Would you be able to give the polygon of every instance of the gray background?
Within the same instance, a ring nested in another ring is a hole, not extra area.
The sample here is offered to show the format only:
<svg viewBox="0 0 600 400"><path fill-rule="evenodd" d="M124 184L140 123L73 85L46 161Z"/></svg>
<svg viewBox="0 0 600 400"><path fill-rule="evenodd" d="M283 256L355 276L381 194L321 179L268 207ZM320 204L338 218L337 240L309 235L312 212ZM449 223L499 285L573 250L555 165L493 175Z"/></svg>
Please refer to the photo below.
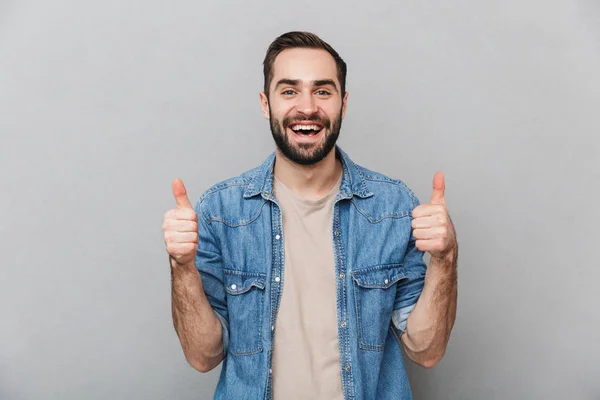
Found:
<svg viewBox="0 0 600 400"><path fill-rule="evenodd" d="M277 35L293 29L312 30L334 46L348 62L349 105L339 144L360 164L406 181L424 203L429 200L434 171L446 173L447 199L461 245L458 319L445 357L432 371L408 365L416 399L600 399L599 243L600 111L600 6L597 1L513 0L506 1L284 2L167 2L154 0L54 1L0 0L0 246L0 399L209 399L220 370L201 375L186 364L171 322L169 270L161 230L163 213L174 206L170 185L175 176L184 179L193 202L207 186L259 164L275 148L260 110L258 93L262 86L261 63L267 46Z"/></svg>

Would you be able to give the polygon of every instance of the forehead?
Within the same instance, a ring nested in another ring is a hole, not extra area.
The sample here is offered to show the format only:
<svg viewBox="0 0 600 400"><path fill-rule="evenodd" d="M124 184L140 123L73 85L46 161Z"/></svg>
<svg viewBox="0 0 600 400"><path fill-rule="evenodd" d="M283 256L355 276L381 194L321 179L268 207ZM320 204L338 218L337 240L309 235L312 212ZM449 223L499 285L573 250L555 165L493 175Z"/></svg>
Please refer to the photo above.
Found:
<svg viewBox="0 0 600 400"><path fill-rule="evenodd" d="M273 75L272 84L276 84L278 80L283 78L290 79L298 79L302 81L310 81L324 79L333 79L339 86L339 82L337 78L337 68L334 58L325 50L319 49L293 48L282 51L276 58L273 65Z"/></svg>

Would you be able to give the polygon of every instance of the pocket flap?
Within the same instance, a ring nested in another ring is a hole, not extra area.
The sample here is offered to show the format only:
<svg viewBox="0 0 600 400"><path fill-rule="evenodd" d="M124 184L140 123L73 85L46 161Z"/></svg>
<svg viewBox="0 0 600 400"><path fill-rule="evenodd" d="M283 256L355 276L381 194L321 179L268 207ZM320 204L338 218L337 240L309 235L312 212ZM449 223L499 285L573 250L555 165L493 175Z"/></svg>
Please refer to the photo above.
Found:
<svg viewBox="0 0 600 400"><path fill-rule="evenodd" d="M354 271L351 272L351 276L358 285L365 288L377 288L386 289L405 277L405 271L402 264L385 264L370 267Z"/></svg>
<svg viewBox="0 0 600 400"><path fill-rule="evenodd" d="M242 294L250 290L253 286L259 289L265 289L266 274L264 274L224 269L224 280L226 292L233 295Z"/></svg>

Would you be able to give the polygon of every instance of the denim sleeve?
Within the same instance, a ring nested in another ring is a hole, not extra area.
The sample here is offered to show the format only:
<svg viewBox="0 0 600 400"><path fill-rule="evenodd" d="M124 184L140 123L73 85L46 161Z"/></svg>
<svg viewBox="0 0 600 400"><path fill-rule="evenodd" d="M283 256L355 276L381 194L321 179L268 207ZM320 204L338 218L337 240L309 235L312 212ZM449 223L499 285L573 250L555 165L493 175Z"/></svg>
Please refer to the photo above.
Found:
<svg viewBox="0 0 600 400"><path fill-rule="evenodd" d="M415 243L415 239L412 234L412 227L411 233L405 254L403 259L403 263L407 276L398 283L392 317L392 328L399 338L406 329L407 319L414 308L423 289L425 273L427 268L423 258L424 253L416 248ZM419 201L415 196L414 200L413 209L419 205Z"/></svg>
<svg viewBox="0 0 600 400"><path fill-rule="evenodd" d="M224 356L227 355L229 344L229 329L228 312L226 298L223 281L223 261L218 242L204 213L202 199L196 203L195 210L198 216L198 228L199 242L195 260L197 268L201 276L204 291L211 306L221 323L223 333L222 337L224 349Z"/></svg>

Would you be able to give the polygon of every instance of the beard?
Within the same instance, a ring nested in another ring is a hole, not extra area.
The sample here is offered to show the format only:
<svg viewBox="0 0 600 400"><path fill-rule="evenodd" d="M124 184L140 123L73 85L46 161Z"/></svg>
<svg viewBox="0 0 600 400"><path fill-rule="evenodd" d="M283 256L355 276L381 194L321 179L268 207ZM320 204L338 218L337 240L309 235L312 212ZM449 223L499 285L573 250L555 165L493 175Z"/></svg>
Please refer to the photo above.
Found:
<svg viewBox="0 0 600 400"><path fill-rule="evenodd" d="M317 163L326 157L334 147L338 139L341 128L342 118L342 108L333 123L326 117L322 117L317 113L311 115L307 115L299 113L292 117L286 117L281 121L273 117L269 107L270 124L271 132L274 140L278 148L286 158L295 163L302 165L312 165ZM324 139L316 143L296 143L287 136L287 128L300 121L309 121L321 123L324 129L319 134L324 135Z"/></svg>

